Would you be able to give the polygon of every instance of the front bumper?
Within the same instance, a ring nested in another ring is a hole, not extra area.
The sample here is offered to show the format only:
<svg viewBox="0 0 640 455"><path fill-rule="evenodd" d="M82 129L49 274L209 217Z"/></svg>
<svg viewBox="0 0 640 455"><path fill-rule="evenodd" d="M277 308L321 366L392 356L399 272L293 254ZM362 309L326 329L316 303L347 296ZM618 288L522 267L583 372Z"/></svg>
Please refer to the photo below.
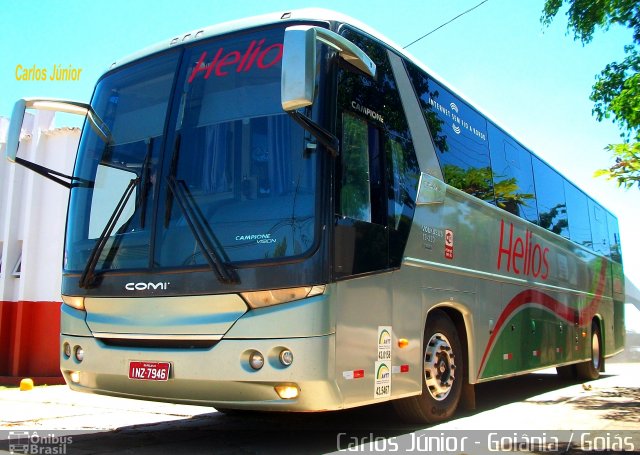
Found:
<svg viewBox="0 0 640 455"><path fill-rule="evenodd" d="M249 409L275 411L316 411L341 409L345 406L337 385L335 371L335 334L300 338L262 339L223 339L210 349L180 349L136 348L108 346L100 340L89 336L72 336L62 334L60 347L69 342L73 353L76 346L81 346L84 352L84 359L79 363L72 354L69 358L61 351L61 370L68 385L72 390L131 398L236 409ZM171 362L170 378L166 381L133 380L128 377L130 361L146 361ZM300 389L299 397L292 399L281 399L273 388L277 385L294 385ZM257 372L248 365L248 353L254 350L260 351L265 357L264 366ZM278 354L285 347L293 352L294 362L286 368L278 361Z"/></svg>

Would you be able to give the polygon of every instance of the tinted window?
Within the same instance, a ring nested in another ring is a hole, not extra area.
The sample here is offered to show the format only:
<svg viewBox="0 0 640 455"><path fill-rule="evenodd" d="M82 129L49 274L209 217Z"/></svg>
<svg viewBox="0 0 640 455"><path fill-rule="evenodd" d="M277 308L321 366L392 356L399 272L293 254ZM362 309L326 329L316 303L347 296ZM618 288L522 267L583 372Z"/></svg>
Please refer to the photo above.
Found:
<svg viewBox="0 0 640 455"><path fill-rule="evenodd" d="M348 124L353 126L360 121L359 135L369 146L370 171L369 179L372 202L374 207L372 222L387 223L396 230L402 231L402 236L406 241L415 206L415 200L419 176L419 168L397 87L385 48L368 38L349 29L344 29L343 35L364 50L377 65L377 75L375 80L354 72L352 68L342 70L339 78L338 99L340 108L349 113L343 115L343 129ZM344 136L347 130L342 133L350 148L349 155L357 148L366 147L366 144L356 145L353 140L355 132L349 132L350 136ZM353 161L354 157L343 153L343 172L350 174L348 178L352 179L354 172L363 172L350 169L345 160ZM385 213L382 218L376 215L375 206L379 201ZM365 122L369 125L366 134L362 126ZM349 209L345 207L342 214L347 214ZM387 193L383 193L386 181ZM341 180L346 183L344 174ZM388 215L389 221L383 220ZM363 162L356 160L361 166Z"/></svg>
<svg viewBox="0 0 640 455"><path fill-rule="evenodd" d="M539 214L539 225L555 233L563 236L569 239L569 234L566 201L564 191L564 179L555 171L535 156L532 156L532 161L537 198L537 202Z"/></svg>
<svg viewBox="0 0 640 455"><path fill-rule="evenodd" d="M177 113L174 128L175 139L165 166L169 175L167 181L174 179L196 209L200 220L222 257L229 262L256 261L302 255L311 248L315 235L316 170L317 154L305 147L304 131L283 111L280 102L280 90L283 29L271 29L201 43L185 51L180 77L177 82L174 109ZM174 191L169 191L160 210L164 232L157 242L157 263L163 266L197 266L206 264L206 257L197 245L186 213Z"/></svg>
<svg viewBox="0 0 640 455"><path fill-rule="evenodd" d="M590 199L588 201L591 232L593 243L593 249L597 252L606 256L610 256L610 251L608 233L606 212L596 203Z"/></svg>
<svg viewBox="0 0 640 455"><path fill-rule="evenodd" d="M340 187L337 194L337 208L338 214L355 219L388 226L390 267L399 266L407 240L415 208L415 201L419 175L419 169L406 118L386 48L370 38L345 27L340 33L366 52L377 65L376 78L365 76L340 59L335 61L341 66L338 82L338 134L342 136L341 166L337 168L337 177Z"/></svg>
<svg viewBox="0 0 640 455"><path fill-rule="evenodd" d="M342 156L343 168L340 195L340 215L358 220L371 222L371 192L369 132L367 122L345 112L342 118L343 137L342 142Z"/></svg>
<svg viewBox="0 0 640 455"><path fill-rule="evenodd" d="M621 249L620 236L618 228L618 222L615 216L607 213L607 220L609 240L611 259L619 263L622 263Z"/></svg>
<svg viewBox="0 0 640 455"><path fill-rule="evenodd" d="M538 214L535 194L535 190L531 160L531 154L521 146L513 141L493 124L489 123L488 128L492 169L496 202L498 206L514 214L534 223L538 223Z"/></svg>
<svg viewBox="0 0 640 455"><path fill-rule="evenodd" d="M149 267L150 262L151 228L153 224L153 207L155 202L156 186L160 180L159 173L163 133L174 77L179 59L179 53L172 51L121 69L109 74L98 83L92 101L92 106L107 126L111 136L104 138L87 124L83 130L74 175L95 183L92 187L75 187L71 190L68 227L65 248L65 270L80 270L84 268L97 240L114 214L122 197L132 191L108 239L97 266L97 270L137 268Z"/></svg>
<svg viewBox="0 0 640 455"><path fill-rule="evenodd" d="M565 193L569 226L570 239L578 244L592 248L591 228L589 218L589 213L587 199L586 195L579 190L571 183L565 181Z"/></svg>
<svg viewBox="0 0 640 455"><path fill-rule="evenodd" d="M414 88L418 96L435 145L446 182L451 185L484 200L494 202L494 196L489 153L486 120L468 105L456 97L446 89L415 66L408 64L407 68Z"/></svg>

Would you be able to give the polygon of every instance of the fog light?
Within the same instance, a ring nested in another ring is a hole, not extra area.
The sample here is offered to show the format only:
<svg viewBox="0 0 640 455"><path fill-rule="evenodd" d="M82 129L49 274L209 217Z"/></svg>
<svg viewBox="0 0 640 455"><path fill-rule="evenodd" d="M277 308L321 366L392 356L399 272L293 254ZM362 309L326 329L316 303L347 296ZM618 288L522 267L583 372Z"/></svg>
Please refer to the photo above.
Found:
<svg viewBox="0 0 640 455"><path fill-rule="evenodd" d="M299 388L295 385L288 384L286 385L278 385L274 387L276 392L281 399L296 399L299 395Z"/></svg>
<svg viewBox="0 0 640 455"><path fill-rule="evenodd" d="M291 365L293 361L293 352L287 349L285 349L281 351L279 355L279 359L282 364L282 365L287 366Z"/></svg>
<svg viewBox="0 0 640 455"><path fill-rule="evenodd" d="M263 367L264 363L264 359L263 355L259 352L257 351L253 351L250 356L249 359L249 363L251 367L255 370L259 370Z"/></svg>
<svg viewBox="0 0 640 455"><path fill-rule="evenodd" d="M78 362L82 362L84 358L84 351L82 347L80 346L76 346L75 349L75 357Z"/></svg>
<svg viewBox="0 0 640 455"><path fill-rule="evenodd" d="M70 378L72 382L78 384L80 381L80 372L76 371L72 371L71 373L70 371Z"/></svg>
<svg viewBox="0 0 640 455"><path fill-rule="evenodd" d="M65 358L69 358L71 355L71 347L69 343L65 342L63 345L63 351Z"/></svg>

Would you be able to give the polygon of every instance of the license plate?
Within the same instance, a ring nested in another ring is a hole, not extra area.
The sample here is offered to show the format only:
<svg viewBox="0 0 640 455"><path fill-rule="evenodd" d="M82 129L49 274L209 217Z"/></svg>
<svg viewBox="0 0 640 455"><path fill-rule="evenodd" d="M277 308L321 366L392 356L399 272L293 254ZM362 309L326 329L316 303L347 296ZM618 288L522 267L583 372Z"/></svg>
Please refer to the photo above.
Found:
<svg viewBox="0 0 640 455"><path fill-rule="evenodd" d="M131 361L129 365L129 379L139 380L162 381L167 381L169 378L170 366L170 362L140 361Z"/></svg>

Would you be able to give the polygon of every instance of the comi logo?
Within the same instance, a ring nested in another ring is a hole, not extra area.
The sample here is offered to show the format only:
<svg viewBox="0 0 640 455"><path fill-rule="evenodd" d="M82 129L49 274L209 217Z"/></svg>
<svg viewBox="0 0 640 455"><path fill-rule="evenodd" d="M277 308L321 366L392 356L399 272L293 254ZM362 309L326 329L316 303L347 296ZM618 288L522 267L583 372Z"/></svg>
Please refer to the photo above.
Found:
<svg viewBox="0 0 640 455"><path fill-rule="evenodd" d="M392 339L391 335L388 330L384 329L380 332L380 334L378 344L381 346L390 346L392 341Z"/></svg>
<svg viewBox="0 0 640 455"><path fill-rule="evenodd" d="M136 283L130 282L125 285L125 289L131 291L159 290L167 290L170 282L163 282L153 283L149 282L145 283L146 282L140 282Z"/></svg>
<svg viewBox="0 0 640 455"><path fill-rule="evenodd" d="M385 363L381 363L378 368L378 369L376 373L376 379L379 380L388 379L390 376L390 371L386 364Z"/></svg>

